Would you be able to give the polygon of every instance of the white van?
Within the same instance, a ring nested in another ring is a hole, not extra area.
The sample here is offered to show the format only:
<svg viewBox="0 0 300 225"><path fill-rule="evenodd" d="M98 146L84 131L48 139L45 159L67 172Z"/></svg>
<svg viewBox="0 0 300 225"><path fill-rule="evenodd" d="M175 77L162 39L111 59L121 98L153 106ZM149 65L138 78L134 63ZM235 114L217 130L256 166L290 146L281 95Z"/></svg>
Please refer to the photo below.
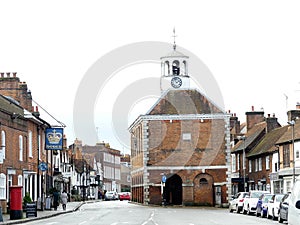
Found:
<svg viewBox="0 0 300 225"><path fill-rule="evenodd" d="M294 186L290 197L288 213L288 224L291 225L299 225L300 223L300 176L298 176L296 180L296 182Z"/></svg>

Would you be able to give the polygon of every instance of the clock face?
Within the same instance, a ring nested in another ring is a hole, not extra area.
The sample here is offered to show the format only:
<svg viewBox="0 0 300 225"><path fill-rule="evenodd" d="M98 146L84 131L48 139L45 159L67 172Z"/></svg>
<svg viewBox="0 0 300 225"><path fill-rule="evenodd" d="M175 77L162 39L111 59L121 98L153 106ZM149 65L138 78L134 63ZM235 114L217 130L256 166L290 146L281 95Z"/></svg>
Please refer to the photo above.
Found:
<svg viewBox="0 0 300 225"><path fill-rule="evenodd" d="M177 88L179 88L182 84L182 80L178 77L174 77L173 79L172 77L171 83L172 87Z"/></svg>

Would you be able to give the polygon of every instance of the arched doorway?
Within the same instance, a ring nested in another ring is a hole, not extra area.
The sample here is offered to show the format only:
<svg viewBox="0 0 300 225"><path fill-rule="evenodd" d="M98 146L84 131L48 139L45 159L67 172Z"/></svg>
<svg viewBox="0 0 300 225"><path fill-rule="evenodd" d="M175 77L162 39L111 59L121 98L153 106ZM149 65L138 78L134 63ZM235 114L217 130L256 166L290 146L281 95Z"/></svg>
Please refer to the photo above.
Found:
<svg viewBox="0 0 300 225"><path fill-rule="evenodd" d="M213 177L210 175L205 173L201 173L196 176L194 180L194 203L197 205L208 205L212 206L214 204L214 200L213 193L214 195L213 184Z"/></svg>
<svg viewBox="0 0 300 225"><path fill-rule="evenodd" d="M179 175L175 174L167 178L167 179L164 190L165 200L166 198L166 204L179 205L183 204L182 203L182 180Z"/></svg>

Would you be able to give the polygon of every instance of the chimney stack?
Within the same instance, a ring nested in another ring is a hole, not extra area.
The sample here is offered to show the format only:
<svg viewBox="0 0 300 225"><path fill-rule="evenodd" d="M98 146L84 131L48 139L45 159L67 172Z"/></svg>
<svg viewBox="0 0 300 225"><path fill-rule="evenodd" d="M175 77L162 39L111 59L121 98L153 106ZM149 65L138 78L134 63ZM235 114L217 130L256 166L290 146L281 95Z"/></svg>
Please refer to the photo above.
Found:
<svg viewBox="0 0 300 225"><path fill-rule="evenodd" d="M267 133L271 131L276 128L280 127L280 126L276 117L275 118L275 114L274 113L272 118L269 113L267 119L266 117L267 127L267 131L266 131Z"/></svg>
<svg viewBox="0 0 300 225"><path fill-rule="evenodd" d="M248 112L246 112L246 122L247 130L251 129L253 126L259 123L264 121L264 112L262 111L254 111L254 106L251 107L252 111Z"/></svg>
<svg viewBox="0 0 300 225"><path fill-rule="evenodd" d="M297 101L296 108L295 110L291 110L287 112L288 117L288 121L296 120L296 119L300 118L300 103L298 102Z"/></svg>

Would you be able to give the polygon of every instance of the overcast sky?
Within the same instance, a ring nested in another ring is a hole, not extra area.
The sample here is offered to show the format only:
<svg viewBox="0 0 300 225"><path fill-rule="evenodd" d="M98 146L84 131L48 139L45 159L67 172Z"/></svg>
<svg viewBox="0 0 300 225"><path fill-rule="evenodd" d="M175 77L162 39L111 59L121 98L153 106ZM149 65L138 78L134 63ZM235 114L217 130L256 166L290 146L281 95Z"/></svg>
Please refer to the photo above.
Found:
<svg viewBox="0 0 300 225"><path fill-rule="evenodd" d="M210 71L220 88L225 104L224 110L236 113L241 122L245 121L245 112L251 110L252 104L257 110L264 109L265 115L275 113L282 125L287 125L286 111L294 108L300 98L300 1L240 1L173 1L73 1L11 1L0 1L0 32L0 72L17 72L21 81L26 81L35 101L45 108L49 113L67 126L65 130L69 145L77 136L73 130L73 107L77 90L84 76L96 61L113 50L136 42L157 41L172 44L172 32L175 25L177 35L176 44L198 56ZM160 76L160 65L156 63L145 63L119 70L106 84L104 89L99 93L95 107L95 124L99 141L109 142L112 147L128 153L127 147L114 136L111 120L111 112L117 96L140 78ZM137 116L146 112L156 99L145 96L138 106L133 104L130 111L122 118L130 125Z"/></svg>

